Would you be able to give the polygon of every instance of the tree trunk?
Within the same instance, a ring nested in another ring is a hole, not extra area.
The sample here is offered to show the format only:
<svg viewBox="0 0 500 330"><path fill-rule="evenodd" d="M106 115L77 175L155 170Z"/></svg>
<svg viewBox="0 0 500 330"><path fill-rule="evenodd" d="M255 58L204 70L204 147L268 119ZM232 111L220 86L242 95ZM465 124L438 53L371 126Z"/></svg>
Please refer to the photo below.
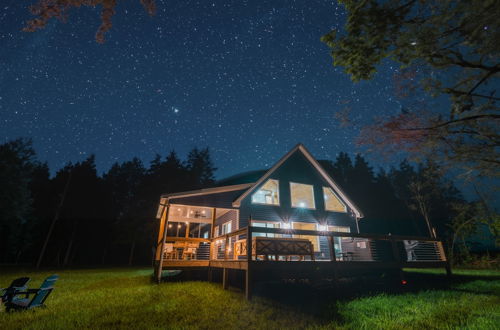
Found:
<svg viewBox="0 0 500 330"><path fill-rule="evenodd" d="M53 219L50 226L46 237L39 256L38 261L37 259L36 269L39 269L41 263L43 259L48 243L53 231L55 224L59 218L60 212L64 203L69 186L71 181L72 175L72 170L71 172L70 170L68 179L65 185L61 199L59 204L57 208Z"/></svg>
<svg viewBox="0 0 500 330"><path fill-rule="evenodd" d="M134 237L131 247L129 256L128 265L131 266L132 264L133 258L135 247L136 241L135 237Z"/></svg>
<svg viewBox="0 0 500 330"><path fill-rule="evenodd" d="M72 249L72 248L76 234L77 228L77 220L75 220L73 226L72 235L71 233L70 241L67 248L64 259L63 263L63 267L65 267L68 265L70 256Z"/></svg>

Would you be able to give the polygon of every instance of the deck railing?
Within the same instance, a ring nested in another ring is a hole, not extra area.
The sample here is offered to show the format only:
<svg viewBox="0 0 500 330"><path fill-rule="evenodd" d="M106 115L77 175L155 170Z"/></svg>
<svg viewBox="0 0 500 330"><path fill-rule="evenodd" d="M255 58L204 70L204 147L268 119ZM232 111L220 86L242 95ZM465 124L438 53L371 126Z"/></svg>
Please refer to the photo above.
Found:
<svg viewBox="0 0 500 330"><path fill-rule="evenodd" d="M334 261L338 262L369 261L410 263L445 262L446 258L442 243L439 239L424 237L392 235L366 234L360 234L340 232L256 227L251 226L211 239L197 238L167 237L164 252L163 260L249 260L258 261L263 260L270 261Z"/></svg>

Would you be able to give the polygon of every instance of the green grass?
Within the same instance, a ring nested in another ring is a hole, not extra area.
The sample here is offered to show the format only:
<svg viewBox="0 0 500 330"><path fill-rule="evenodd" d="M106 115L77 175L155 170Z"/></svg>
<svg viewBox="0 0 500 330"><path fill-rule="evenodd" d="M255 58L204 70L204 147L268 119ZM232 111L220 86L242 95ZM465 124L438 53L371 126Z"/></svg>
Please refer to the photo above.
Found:
<svg viewBox="0 0 500 330"><path fill-rule="evenodd" d="M500 271L458 270L452 281L447 280L442 272L423 270L408 272L408 286L401 287L393 282L389 285L371 281L343 283L339 288L304 284L269 283L256 285L256 297L248 303L241 292L235 289L226 291L222 289L220 284L195 281L169 282L156 285L151 282L151 269L100 269L55 271L34 273L8 269L0 271L0 286L6 286L13 278L25 275L31 276L30 288L38 286L46 276L56 272L60 277L56 289L46 302L47 307L23 312L6 313L0 311L0 329L42 328L47 329L90 328L128 328L141 329L164 328L202 328L207 329L226 328L334 328L357 329L424 329L445 328L496 329L500 323Z"/></svg>

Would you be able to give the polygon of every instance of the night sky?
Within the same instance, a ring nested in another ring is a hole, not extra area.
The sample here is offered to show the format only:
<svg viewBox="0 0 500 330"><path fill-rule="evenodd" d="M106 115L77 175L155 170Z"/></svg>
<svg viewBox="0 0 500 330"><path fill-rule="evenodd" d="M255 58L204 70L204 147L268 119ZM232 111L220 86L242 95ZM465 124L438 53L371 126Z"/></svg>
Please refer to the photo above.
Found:
<svg viewBox="0 0 500 330"><path fill-rule="evenodd" d="M320 42L320 37L334 28L343 26L345 11L334 1L242 1L157 1L158 13L153 17L148 16L137 0L124 1L118 8L105 44L96 44L94 37L100 22L100 9L72 10L68 24L54 21L43 30L33 33L20 32L26 20L32 18L26 6L34 1L1 0L0 8L0 143L19 137L32 137L40 160L47 161L53 172L68 162L82 160L94 152L99 172L106 171L115 162L123 162L137 155L147 165L157 152L164 156L174 148L183 159L192 147L210 147L219 178L243 171L269 167L298 142L303 142L317 159L334 159L339 151L361 152L354 142L360 126L369 123L374 115L397 113L402 108L393 88L393 75L397 66L390 63L384 64L373 81L353 84L341 68L333 68L328 47ZM351 109L354 126L342 128L335 114L347 108ZM377 155L366 155L370 161L377 160Z"/></svg>

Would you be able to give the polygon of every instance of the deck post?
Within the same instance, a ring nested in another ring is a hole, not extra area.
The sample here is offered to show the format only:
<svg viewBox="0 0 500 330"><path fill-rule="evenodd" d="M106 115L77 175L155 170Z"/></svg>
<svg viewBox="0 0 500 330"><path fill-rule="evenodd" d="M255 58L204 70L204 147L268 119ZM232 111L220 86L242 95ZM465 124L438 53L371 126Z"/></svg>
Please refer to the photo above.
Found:
<svg viewBox="0 0 500 330"><path fill-rule="evenodd" d="M390 240L392 248L393 256L398 267L400 278L401 281L405 280L404 279L404 275L401 262L401 256L399 251L397 247L397 243L395 239L391 236L390 235Z"/></svg>
<svg viewBox="0 0 500 330"><path fill-rule="evenodd" d="M252 285L253 287L252 278L251 268L252 264L252 226L249 224L247 227L247 236L246 240L247 256L247 267L245 279L245 295L247 300L251 300L252 296Z"/></svg>
<svg viewBox="0 0 500 330"><path fill-rule="evenodd" d="M451 265L446 255L442 240L435 243L437 243L437 247L440 255L441 256L441 260L445 262L445 268L447 276L447 277L451 277L452 275Z"/></svg>
<svg viewBox="0 0 500 330"><path fill-rule="evenodd" d="M329 248L330 256L333 267L333 272L335 284L337 284L338 277L337 266L337 262L336 258L334 242L334 238L332 234L329 234L328 239Z"/></svg>
<svg viewBox="0 0 500 330"><path fill-rule="evenodd" d="M161 231L163 230L161 244L158 267L156 271L156 279L158 284L161 282L164 253L165 246L167 234L168 218L169 208L169 207L168 203L164 209L164 212L162 218L163 221L160 224L159 236L161 235ZM158 244L157 245L157 249L159 249L158 248ZM157 255L159 251L157 250Z"/></svg>
<svg viewBox="0 0 500 330"><path fill-rule="evenodd" d="M214 229L216 217L216 208L213 208L212 211L212 219L210 233L210 240L211 238L209 253L209 260L213 260L213 253L215 240L214 239ZM211 273L209 277L211 278Z"/></svg>
<svg viewBox="0 0 500 330"><path fill-rule="evenodd" d="M228 288L229 273L229 269L227 268L223 268L223 280L222 278L223 288L224 290Z"/></svg>

